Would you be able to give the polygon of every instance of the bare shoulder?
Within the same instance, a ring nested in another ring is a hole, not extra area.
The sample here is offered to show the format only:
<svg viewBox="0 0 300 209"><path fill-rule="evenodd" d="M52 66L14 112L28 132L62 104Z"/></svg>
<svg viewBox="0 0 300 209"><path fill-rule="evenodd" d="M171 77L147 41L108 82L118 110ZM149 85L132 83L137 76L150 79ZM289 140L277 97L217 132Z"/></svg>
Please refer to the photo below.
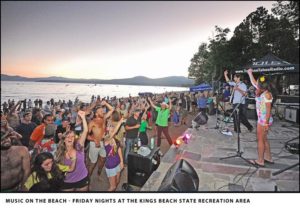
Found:
<svg viewBox="0 0 300 209"><path fill-rule="evenodd" d="M11 149L13 150L10 150L14 153L19 153L19 155L24 156L26 156L26 158L29 154L28 148L24 146L12 146Z"/></svg>
<svg viewBox="0 0 300 209"><path fill-rule="evenodd" d="M265 97L267 97L265 98L269 100L272 99L272 95L271 92L266 92Z"/></svg>
<svg viewBox="0 0 300 209"><path fill-rule="evenodd" d="M14 150L12 151L24 152L28 152L28 148L24 146L13 146L10 148Z"/></svg>

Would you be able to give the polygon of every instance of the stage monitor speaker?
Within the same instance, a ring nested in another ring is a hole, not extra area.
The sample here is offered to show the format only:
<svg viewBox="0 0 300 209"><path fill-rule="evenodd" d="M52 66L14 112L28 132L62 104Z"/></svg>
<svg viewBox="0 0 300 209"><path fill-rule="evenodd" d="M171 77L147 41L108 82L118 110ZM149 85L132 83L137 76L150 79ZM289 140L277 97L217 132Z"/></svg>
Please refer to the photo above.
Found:
<svg viewBox="0 0 300 209"><path fill-rule="evenodd" d="M290 107L286 107L285 110L285 120L287 121L294 122L299 124L299 109L297 108Z"/></svg>
<svg viewBox="0 0 300 209"><path fill-rule="evenodd" d="M160 186L158 191L164 191L183 192L187 192L198 191L199 183L199 178L195 170L186 160L182 159L178 161L172 165L166 174Z"/></svg>
<svg viewBox="0 0 300 209"><path fill-rule="evenodd" d="M152 149L151 153L147 156L142 156L142 155L131 152L128 155L128 183L135 186L139 186L139 187L143 186L150 176L158 167L160 163L159 147Z"/></svg>
<svg viewBox="0 0 300 209"><path fill-rule="evenodd" d="M206 124L208 120L208 115L207 117L206 113L202 112L199 112L193 120L194 122L200 125L204 125Z"/></svg>

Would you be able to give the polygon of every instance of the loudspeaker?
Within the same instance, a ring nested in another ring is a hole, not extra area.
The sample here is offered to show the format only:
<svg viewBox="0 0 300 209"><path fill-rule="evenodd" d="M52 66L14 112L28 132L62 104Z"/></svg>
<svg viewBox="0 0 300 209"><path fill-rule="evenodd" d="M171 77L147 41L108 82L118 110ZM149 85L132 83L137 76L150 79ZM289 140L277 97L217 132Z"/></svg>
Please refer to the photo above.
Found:
<svg viewBox="0 0 300 209"><path fill-rule="evenodd" d="M297 108L290 107L286 107L285 110L285 120L288 121L292 122L299 123L299 109Z"/></svg>
<svg viewBox="0 0 300 209"><path fill-rule="evenodd" d="M128 155L128 183L132 185L139 186L139 187L143 186L150 176L158 167L160 163L160 160L159 147L152 149L151 153L147 156L142 156L142 155L131 152Z"/></svg>
<svg viewBox="0 0 300 209"><path fill-rule="evenodd" d="M194 122L200 125L202 125L206 124L208 120L208 116L205 114L207 113L205 113L201 111L202 112L199 112L193 120Z"/></svg>
<svg viewBox="0 0 300 209"><path fill-rule="evenodd" d="M183 192L187 192L198 191L199 183L199 178L196 172L192 166L185 160L181 159L182 160L178 161L171 166L164 178L160 186L158 191L164 191Z"/></svg>

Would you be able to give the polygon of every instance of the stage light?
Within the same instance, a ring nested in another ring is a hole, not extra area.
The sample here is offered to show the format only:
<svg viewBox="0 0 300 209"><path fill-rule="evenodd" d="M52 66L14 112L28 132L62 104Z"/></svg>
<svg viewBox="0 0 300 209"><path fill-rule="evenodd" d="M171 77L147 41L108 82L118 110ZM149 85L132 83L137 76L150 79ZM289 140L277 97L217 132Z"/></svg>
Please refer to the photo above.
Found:
<svg viewBox="0 0 300 209"><path fill-rule="evenodd" d="M174 144L176 148L178 148L182 142L180 138L178 138L176 139Z"/></svg>
<svg viewBox="0 0 300 209"><path fill-rule="evenodd" d="M188 144L188 140L190 139L191 135L186 133L185 135L184 133L183 140L185 143L186 144Z"/></svg>
<svg viewBox="0 0 300 209"><path fill-rule="evenodd" d="M184 135L177 138L174 143L175 147L178 148L182 143L183 142L186 144L188 144L188 142L191 137L191 135L187 133L184 134Z"/></svg>

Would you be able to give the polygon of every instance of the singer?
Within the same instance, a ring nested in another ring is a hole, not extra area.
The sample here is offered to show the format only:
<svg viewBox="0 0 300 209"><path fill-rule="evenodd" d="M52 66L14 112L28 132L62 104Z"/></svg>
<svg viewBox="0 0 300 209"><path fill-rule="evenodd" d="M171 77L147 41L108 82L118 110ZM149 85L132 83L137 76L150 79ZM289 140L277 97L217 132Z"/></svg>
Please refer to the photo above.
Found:
<svg viewBox="0 0 300 209"><path fill-rule="evenodd" d="M229 80L228 75L228 70L224 70L224 76L227 83L231 86L233 86L233 91L230 102L233 104L233 109L235 109L238 105L239 111L239 119L242 124L246 126L250 133L251 132L253 131L253 127L249 122L246 115L247 107L245 104L245 100L247 93L247 86L241 81L241 77L240 74L235 74L234 77L234 82ZM236 123L236 117L234 117L234 131L237 132L241 133L240 128L240 123Z"/></svg>

